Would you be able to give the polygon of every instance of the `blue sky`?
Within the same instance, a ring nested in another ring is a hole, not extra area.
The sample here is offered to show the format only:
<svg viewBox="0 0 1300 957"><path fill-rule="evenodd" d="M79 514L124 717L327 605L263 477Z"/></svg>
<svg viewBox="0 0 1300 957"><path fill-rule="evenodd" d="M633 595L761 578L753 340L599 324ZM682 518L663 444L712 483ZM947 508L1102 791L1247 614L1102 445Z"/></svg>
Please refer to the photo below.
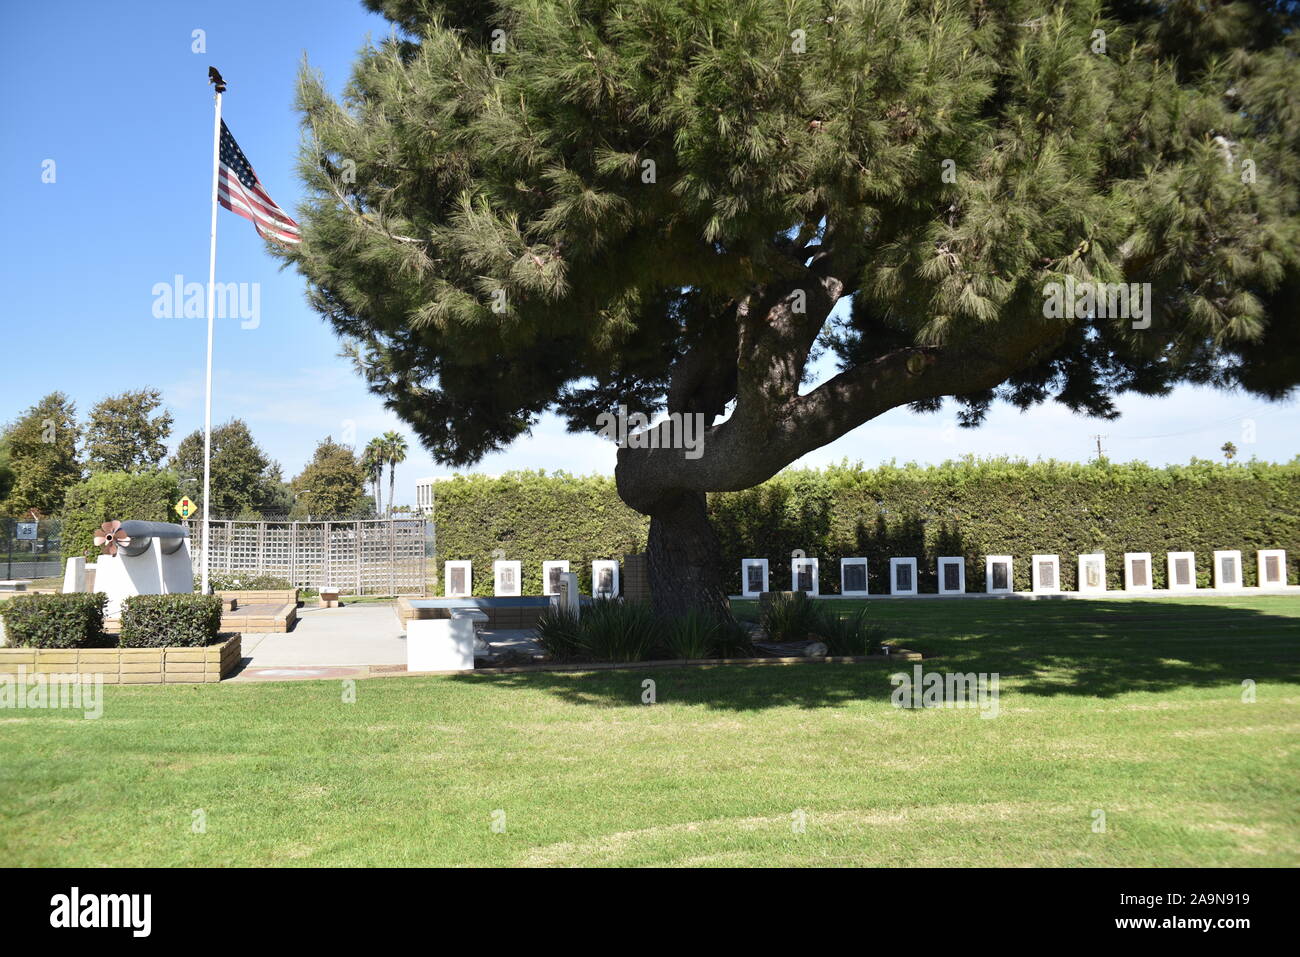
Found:
<svg viewBox="0 0 1300 957"><path fill-rule="evenodd" d="M204 319L155 318L153 288L159 283L207 281L213 102L205 79L208 64L218 65L229 85L223 116L273 198L292 213L303 195L293 172L299 135L293 103L295 76L304 54L338 91L367 33L386 34L388 25L352 0L128 3L11 4L0 16L0 178L8 205L0 247L4 338L9 350L0 398L0 421L9 421L47 392L61 388L85 411L103 395L148 384L160 388L177 421L173 444L203 422ZM362 444L380 431L405 430L338 357L339 342L304 300L302 280L267 256L250 224L223 209L219 215L218 281L260 284L260 322L247 330L238 319L219 320L216 333L214 423L241 416L289 478L299 470L325 434ZM1118 422L1089 421L1051 403L1025 413L998 407L981 430L957 430L951 410L921 417L898 409L803 459L805 465L848 460L936 462L968 453L1087 460L1100 433L1109 456L1162 464L1218 455L1224 441L1235 442L1244 456L1285 462L1297 454L1300 405L1269 404L1249 396L1186 388L1165 399L1123 399ZM615 449L595 436L572 436L550 417L528 438L477 466L493 475L517 467L612 472ZM413 453L398 471L398 502L411 501L417 476L445 474L407 432ZM41 182L45 161L54 160L55 182ZM206 52L194 53L194 30L203 30Z"/></svg>

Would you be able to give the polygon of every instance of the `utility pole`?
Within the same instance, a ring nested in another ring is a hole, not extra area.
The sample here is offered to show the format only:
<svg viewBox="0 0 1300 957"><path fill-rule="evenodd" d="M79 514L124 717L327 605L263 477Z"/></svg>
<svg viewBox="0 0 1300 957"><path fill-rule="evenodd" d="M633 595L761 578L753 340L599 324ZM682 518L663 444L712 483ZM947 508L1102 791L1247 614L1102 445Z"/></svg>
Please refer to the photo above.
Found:
<svg viewBox="0 0 1300 957"><path fill-rule="evenodd" d="M1101 434L1094 434L1093 437L1096 444L1096 451L1097 461L1104 461L1105 457L1105 453L1102 444L1102 440L1108 436Z"/></svg>

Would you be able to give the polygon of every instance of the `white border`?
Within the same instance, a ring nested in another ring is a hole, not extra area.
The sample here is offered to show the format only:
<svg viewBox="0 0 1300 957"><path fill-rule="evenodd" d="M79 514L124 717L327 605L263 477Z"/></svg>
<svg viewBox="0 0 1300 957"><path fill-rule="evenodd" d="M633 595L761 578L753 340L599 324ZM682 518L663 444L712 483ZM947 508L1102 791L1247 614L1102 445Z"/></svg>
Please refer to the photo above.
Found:
<svg viewBox="0 0 1300 957"><path fill-rule="evenodd" d="M549 589L550 573L551 568L559 568L562 573L569 573L569 564L568 560L542 561L542 594L548 596L559 596L559 589L553 591Z"/></svg>
<svg viewBox="0 0 1300 957"><path fill-rule="evenodd" d="M1033 554L1031 558L1031 592L1037 594L1058 594L1061 590L1060 562L1058 554ZM1050 564L1053 568L1054 586L1041 586L1039 579L1039 566L1043 563Z"/></svg>
<svg viewBox="0 0 1300 957"><path fill-rule="evenodd" d="M1282 549L1265 549L1257 551L1258 587L1286 587L1288 583L1288 572L1286 558L1286 551ZM1267 582L1265 578L1265 559L1271 556L1278 556L1282 579L1278 582Z"/></svg>
<svg viewBox="0 0 1300 957"><path fill-rule="evenodd" d="M493 562L493 575L494 595L498 597L519 597L522 593L522 562L514 560L498 560ZM513 590L507 591L502 589L500 574L503 568L511 565L515 573L515 582Z"/></svg>
<svg viewBox="0 0 1300 957"><path fill-rule="evenodd" d="M1014 573L1013 557L1009 555L987 555L986 560L986 593L993 594L1009 594L1013 592L1014 586L1013 571ZM994 589L993 584L993 564L1003 561L1007 566L1007 587L1003 589Z"/></svg>
<svg viewBox="0 0 1300 957"><path fill-rule="evenodd" d="M849 597L863 597L869 595L868 562L867 558L854 557L852 558L842 558L840 562L841 576L841 595ZM863 568L864 582L864 590L846 590L844 582L844 573L846 565L859 565Z"/></svg>
<svg viewBox="0 0 1300 957"><path fill-rule="evenodd" d="M1187 551L1167 552L1167 589L1172 592L1191 592L1197 590L1197 585L1195 553ZM1180 559L1185 559L1189 560L1190 584L1186 585L1177 585L1175 581L1174 568L1175 562Z"/></svg>
<svg viewBox="0 0 1300 957"><path fill-rule="evenodd" d="M619 562L615 560L593 560L591 564L592 584L592 597L617 597L620 592L620 583ZM611 594L597 590L598 572L605 568L612 568L613 574L612 578L613 590Z"/></svg>
<svg viewBox="0 0 1300 957"><path fill-rule="evenodd" d="M889 592L892 595L918 595L918 559L914 558L890 558ZM897 589L896 568L910 565L912 585L911 589Z"/></svg>
<svg viewBox="0 0 1300 957"><path fill-rule="evenodd" d="M1154 590L1153 581L1153 571L1152 554L1148 552L1141 553L1125 552L1124 557L1124 591L1129 592L1146 593ZM1132 564L1138 559L1145 560L1147 572L1147 585L1134 585L1133 580Z"/></svg>
<svg viewBox="0 0 1300 957"><path fill-rule="evenodd" d="M814 597L819 595L819 560L815 558L791 558L791 592L801 591L798 587L798 573L800 568L804 566L810 566L811 570L812 589L806 593Z"/></svg>
<svg viewBox="0 0 1300 957"><path fill-rule="evenodd" d="M953 594L964 594L966 590L965 569L965 558L958 556L941 556L937 558L936 568L938 580L938 593L942 595ZM957 590L946 589L944 585L944 565L956 563L959 570L959 586Z"/></svg>
<svg viewBox="0 0 1300 957"><path fill-rule="evenodd" d="M1214 550L1213 555L1213 589L1218 590L1238 590L1244 587L1244 578L1241 550ZM1236 581L1224 581L1222 575L1221 561L1226 558L1234 558L1236 568Z"/></svg>
<svg viewBox="0 0 1300 957"><path fill-rule="evenodd" d="M473 594L472 564L471 560L453 560L444 562L444 597L469 597ZM465 572L466 591L462 593L453 593L451 589L451 573L454 568L463 568Z"/></svg>
<svg viewBox="0 0 1300 957"><path fill-rule="evenodd" d="M1105 553L1085 553L1077 556L1077 592L1082 593L1103 593L1107 591L1106 570L1106 558ZM1094 560L1098 562L1100 567L1100 586L1091 587L1086 584L1085 568L1088 563Z"/></svg>

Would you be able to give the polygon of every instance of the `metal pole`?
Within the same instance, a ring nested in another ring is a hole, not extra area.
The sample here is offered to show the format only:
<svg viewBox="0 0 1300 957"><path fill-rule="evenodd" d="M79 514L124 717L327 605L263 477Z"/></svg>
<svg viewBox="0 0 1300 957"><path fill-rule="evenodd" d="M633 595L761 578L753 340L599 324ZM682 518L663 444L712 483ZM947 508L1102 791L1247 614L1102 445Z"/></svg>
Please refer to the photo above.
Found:
<svg viewBox="0 0 1300 957"><path fill-rule="evenodd" d="M210 543L209 519L210 513L211 429L212 390L212 364L215 297L215 276L217 231L218 187L219 175L222 89L224 84L217 83L215 96L210 241L210 257L207 296L207 338L205 394L203 501L201 571L201 592L206 595L209 591Z"/></svg>

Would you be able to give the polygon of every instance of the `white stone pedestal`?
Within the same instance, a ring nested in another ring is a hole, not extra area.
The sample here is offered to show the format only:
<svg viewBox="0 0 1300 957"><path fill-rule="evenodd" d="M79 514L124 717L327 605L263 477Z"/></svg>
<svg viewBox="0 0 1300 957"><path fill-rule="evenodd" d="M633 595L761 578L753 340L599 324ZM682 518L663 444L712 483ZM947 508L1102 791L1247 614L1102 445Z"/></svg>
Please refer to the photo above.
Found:
<svg viewBox="0 0 1300 957"><path fill-rule="evenodd" d="M449 619L411 619L407 625L407 666L409 671L469 671L474 669L474 621L465 618Z"/></svg>

